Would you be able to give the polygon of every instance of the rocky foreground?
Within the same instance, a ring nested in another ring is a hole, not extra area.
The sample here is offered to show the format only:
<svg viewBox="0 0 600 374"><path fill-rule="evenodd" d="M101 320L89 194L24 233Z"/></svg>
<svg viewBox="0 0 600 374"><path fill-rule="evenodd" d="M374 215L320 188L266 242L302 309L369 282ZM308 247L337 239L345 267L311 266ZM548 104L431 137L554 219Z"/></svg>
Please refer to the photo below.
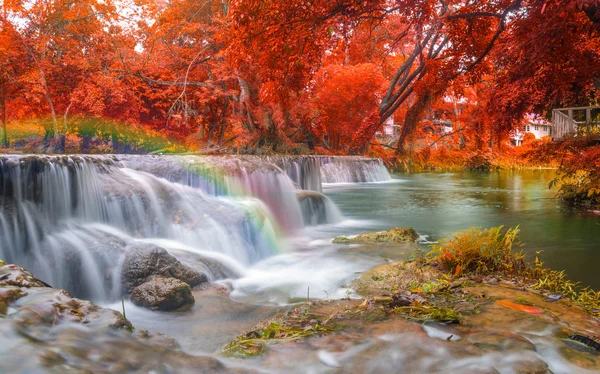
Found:
<svg viewBox="0 0 600 374"><path fill-rule="evenodd" d="M516 229L503 234L497 229L464 232L437 246L431 254L416 253L411 260L386 264L363 273L349 285L357 293L351 299L308 301L290 307L289 311L266 320L235 338L220 351L222 359L209 356L192 356L182 351L177 342L163 335L135 329L122 313L73 297L65 291L51 287L17 265L0 263L0 372L95 372L210 373L249 372L248 367L264 367L278 372L401 373L457 372L466 373L592 373L600 371L600 293L580 288L564 279L564 274L544 268L538 258L533 266L527 266L520 255L512 250ZM166 311L189 308L195 301L191 290L210 287L207 276L183 264L160 247L145 244L128 250L123 264L122 292L136 304L154 310ZM335 239L342 246L375 248L380 245L401 247L418 239L415 230L397 228L390 231Z"/></svg>
<svg viewBox="0 0 600 374"><path fill-rule="evenodd" d="M336 372L365 373L397 372L406 373L447 372L476 373L588 373L600 371L600 324L597 293L584 289L581 294L552 293L549 284L541 288L542 283L558 279L550 275L555 274L540 267L526 268L519 255L510 253L512 244L511 231L504 238L496 231L470 233L438 248L434 256L416 255L414 260L387 264L364 273L351 284L360 297L341 300L311 301L298 306L287 313L265 321L231 341L221 353L227 356L256 361L263 365L291 372L302 372L288 362L304 362L303 370L323 371L324 366ZM401 242L418 238L412 229L394 229L386 232L334 239L343 244ZM473 251L468 245L477 242L478 246ZM546 278L534 280L533 274ZM555 290L566 285L554 284Z"/></svg>
<svg viewBox="0 0 600 374"><path fill-rule="evenodd" d="M161 334L154 334L141 330L136 330L120 312L99 307L91 302L72 297L64 290L56 289L35 278L30 272L16 265L0 263L0 372L9 373L27 372L82 373L148 372L159 373L242 373L248 371L228 367L216 358L205 356L192 356L183 352L175 341Z"/></svg>

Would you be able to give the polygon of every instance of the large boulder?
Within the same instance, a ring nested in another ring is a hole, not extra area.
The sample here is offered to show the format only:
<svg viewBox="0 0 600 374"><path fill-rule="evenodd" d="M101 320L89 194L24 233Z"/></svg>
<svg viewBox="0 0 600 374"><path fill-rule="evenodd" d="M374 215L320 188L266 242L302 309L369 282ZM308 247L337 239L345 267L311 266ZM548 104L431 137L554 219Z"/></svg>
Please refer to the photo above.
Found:
<svg viewBox="0 0 600 374"><path fill-rule="evenodd" d="M133 290L131 294L131 299L134 304L153 310L169 311L178 309L184 306L193 304L195 300L192 294L190 285L174 278L166 278L158 276L140 285Z"/></svg>
<svg viewBox="0 0 600 374"><path fill-rule="evenodd" d="M124 291L129 294L137 287L157 276L161 276L167 278L173 278L181 281L192 287L208 281L207 275L201 272L196 271L184 265L162 248L151 244L136 244L126 248L126 253L122 270L122 279Z"/></svg>

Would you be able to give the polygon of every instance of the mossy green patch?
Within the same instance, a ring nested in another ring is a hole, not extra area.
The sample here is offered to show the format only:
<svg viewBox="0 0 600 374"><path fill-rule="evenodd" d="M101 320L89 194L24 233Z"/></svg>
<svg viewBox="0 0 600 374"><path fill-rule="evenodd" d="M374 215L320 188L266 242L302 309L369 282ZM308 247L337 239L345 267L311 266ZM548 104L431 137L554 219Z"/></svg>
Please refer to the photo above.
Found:
<svg viewBox="0 0 600 374"><path fill-rule="evenodd" d="M380 266L363 273L359 279L355 280L352 284L357 293L363 296L372 296L390 293L395 293L403 291L414 291L419 289L423 284L427 284L426 288L433 290L440 286L444 277L443 273L434 267L423 264L418 261L412 261L410 262L399 262Z"/></svg>
<svg viewBox="0 0 600 374"><path fill-rule="evenodd" d="M345 237L343 236L334 238L332 243L343 244L379 243L401 242L404 243L413 243L420 237L412 227L407 228L394 228L387 231L363 234L351 237Z"/></svg>
<svg viewBox="0 0 600 374"><path fill-rule="evenodd" d="M285 314L276 316L272 319L262 322L255 328L239 336L225 346L220 353L229 357L240 358L244 358L261 355L269 344L274 344L306 338L317 335L322 335L335 330L335 326L327 320L325 321L309 313L310 303L296 308Z"/></svg>

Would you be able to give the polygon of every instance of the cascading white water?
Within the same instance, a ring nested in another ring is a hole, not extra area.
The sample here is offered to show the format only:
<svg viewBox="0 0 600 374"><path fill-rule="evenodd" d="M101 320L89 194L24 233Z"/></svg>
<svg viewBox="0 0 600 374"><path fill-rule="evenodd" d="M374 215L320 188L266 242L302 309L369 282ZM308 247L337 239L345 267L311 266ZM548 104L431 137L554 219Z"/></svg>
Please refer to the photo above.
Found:
<svg viewBox="0 0 600 374"><path fill-rule="evenodd" d="M302 211L296 199L294 182L278 167L260 158L254 157L233 157L225 156L221 157L171 156L119 156L119 162L128 168L147 172L176 183L200 189L209 194L217 196L248 196L257 198L266 204L275 217L282 228L289 232L303 227Z"/></svg>
<svg viewBox="0 0 600 374"><path fill-rule="evenodd" d="M391 180L391 176L381 159L370 159L359 157L322 157L320 170L322 183L354 183L377 182L383 182Z"/></svg>
<svg viewBox="0 0 600 374"><path fill-rule="evenodd" d="M299 156L293 157L272 156L265 158L270 162L278 166L285 171L288 175L301 189L322 192L322 183L359 183L382 182L391 180L390 174L381 159L347 156Z"/></svg>
<svg viewBox="0 0 600 374"><path fill-rule="evenodd" d="M268 257L285 246L278 228L290 235L304 226L336 223L342 221L341 213L325 195L305 190L321 191L321 182L376 181L384 178L379 160L313 156L292 157L220 156L117 156L0 156L0 258L24 266L55 287L65 288L76 296L98 300L115 300L121 297L120 274L125 251L134 242L166 243L165 248L215 260L238 270ZM213 280L220 277L208 275Z"/></svg>
<svg viewBox="0 0 600 374"><path fill-rule="evenodd" d="M0 212L0 258L26 266L42 279L57 287L65 288L79 296L97 299L115 298L119 292L114 271L119 266L125 245L136 238L169 238L194 247L225 254L242 264L251 264L277 251L276 234L269 211L260 200L246 197L221 197L209 195L199 189L174 183L147 173L117 166L110 159L100 158L63 157L15 158L2 160L2 208ZM123 234L116 235L109 229L118 228Z"/></svg>

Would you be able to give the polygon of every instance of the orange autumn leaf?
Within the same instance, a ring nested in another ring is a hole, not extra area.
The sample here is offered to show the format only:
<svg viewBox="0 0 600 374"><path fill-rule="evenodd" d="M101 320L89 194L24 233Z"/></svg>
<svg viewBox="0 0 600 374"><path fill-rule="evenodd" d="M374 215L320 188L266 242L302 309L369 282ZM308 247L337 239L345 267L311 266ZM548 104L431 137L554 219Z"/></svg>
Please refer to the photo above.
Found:
<svg viewBox="0 0 600 374"><path fill-rule="evenodd" d="M543 311L539 309L534 307L516 303L508 300L496 300L496 303L506 308L507 308L524 312L532 314L539 314L543 313Z"/></svg>
<svg viewBox="0 0 600 374"><path fill-rule="evenodd" d="M461 270L461 266L459 265L457 265L455 270L454 277L456 277L460 274Z"/></svg>

